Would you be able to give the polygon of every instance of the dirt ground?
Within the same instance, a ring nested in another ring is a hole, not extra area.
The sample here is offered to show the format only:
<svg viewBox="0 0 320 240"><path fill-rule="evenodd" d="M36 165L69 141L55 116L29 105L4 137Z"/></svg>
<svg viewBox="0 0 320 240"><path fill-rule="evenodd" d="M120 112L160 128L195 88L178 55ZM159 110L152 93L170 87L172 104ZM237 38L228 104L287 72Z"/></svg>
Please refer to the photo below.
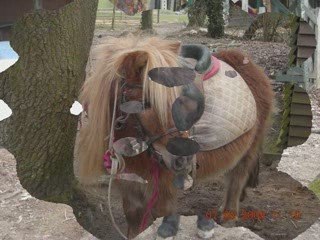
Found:
<svg viewBox="0 0 320 240"><path fill-rule="evenodd" d="M293 239L306 230L320 217L320 203L318 198L309 190L287 174L277 170L278 163L274 162L271 166L261 165L260 184L256 189L250 189L247 197L241 205L243 216L238 224L247 227L263 238L272 240L283 239ZM81 226L77 223L70 207L62 204L57 204L40 201L30 196L21 186L16 174L14 157L4 149L0 149L0 239L48 239L56 240L60 239L81 240L95 239L94 237L83 230ZM267 74L273 79L276 72L285 68L287 61L287 56L290 50L284 43L267 43L255 41L249 42L232 37L216 40L205 37L202 33L191 33L183 30L183 24L169 24L163 23L155 27L159 36L166 36L170 39L177 39L185 43L199 43L206 44L210 49L229 48L239 48L249 53L253 58L255 62L265 68ZM179 201L180 205L179 212L184 215L194 215L198 209L210 213L213 217L215 211L219 208L222 200L222 180L216 182L197 186L194 190L180 194ZM111 31L103 29L96 29L93 45L98 45L110 36L117 36L127 34L120 31ZM318 158L312 150L315 144L320 144L320 134L315 134L309 146L311 157ZM298 149L294 156L300 155ZM114 205L119 205L119 202L113 202ZM94 59L89 63L94 65ZM121 213L117 211L115 215ZM112 237L107 239L117 239ZM315 100L314 104L318 104Z"/></svg>
<svg viewBox="0 0 320 240"><path fill-rule="evenodd" d="M241 203L240 220L236 226L243 226L248 228L263 238L272 240L281 239L293 239L306 230L320 217L320 203L316 196L305 187L298 182L293 180L288 174L276 171L275 166L269 167L261 166L260 183L258 187L254 189L249 189L247 198ZM222 203L223 191L223 186L219 183L198 186L195 190L181 195L180 200L180 210L183 215L194 215L198 209L209 213L208 215L214 218L215 213Z"/></svg>
<svg viewBox="0 0 320 240"><path fill-rule="evenodd" d="M37 240L52 239L85 239L89 236L76 221L71 207L63 204L58 204L41 201L30 196L27 191L22 188L17 177L15 160L12 154L10 154L6 149L0 149L0 235L0 239L7 240L12 240L33 239Z"/></svg>

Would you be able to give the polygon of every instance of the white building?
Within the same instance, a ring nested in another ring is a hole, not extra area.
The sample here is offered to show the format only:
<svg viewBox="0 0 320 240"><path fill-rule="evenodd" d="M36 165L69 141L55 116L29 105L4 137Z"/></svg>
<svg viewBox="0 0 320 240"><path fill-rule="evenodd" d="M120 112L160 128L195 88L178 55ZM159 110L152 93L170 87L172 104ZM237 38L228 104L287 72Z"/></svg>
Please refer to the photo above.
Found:
<svg viewBox="0 0 320 240"><path fill-rule="evenodd" d="M306 87L309 88L313 86L319 88L320 88L320 4L318 0L301 0L301 18L308 22L309 24L315 32L317 44L317 47L312 57L305 61L304 66ZM309 3L314 4L313 7L316 6L316 8L312 8Z"/></svg>

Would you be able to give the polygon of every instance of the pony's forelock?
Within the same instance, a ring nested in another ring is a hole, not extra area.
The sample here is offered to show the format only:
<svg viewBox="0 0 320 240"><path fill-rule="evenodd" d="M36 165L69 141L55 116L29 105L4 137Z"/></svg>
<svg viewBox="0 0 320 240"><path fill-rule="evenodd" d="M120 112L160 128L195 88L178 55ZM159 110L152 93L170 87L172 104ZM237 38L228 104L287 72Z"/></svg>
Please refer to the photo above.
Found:
<svg viewBox="0 0 320 240"><path fill-rule="evenodd" d="M167 127L171 105L175 98L177 89L165 87L149 80L148 73L152 68L159 67L171 67L178 66L178 55L180 42L164 40L157 38L151 38L143 39L130 36L126 38L111 38L107 42L96 49L97 53L96 60L98 61L96 69L85 83L80 94L80 100L84 103L88 103L88 123L80 130L79 155L79 180L84 183L96 182L103 173L103 155L108 147L108 137L110 133L110 129L112 117L110 108L113 102L114 90L115 84L119 84L121 79L125 74L124 61L132 54L138 52L146 55L146 62L141 74L141 84L143 84L143 100L150 102L151 106L159 117L160 123L164 128Z"/></svg>

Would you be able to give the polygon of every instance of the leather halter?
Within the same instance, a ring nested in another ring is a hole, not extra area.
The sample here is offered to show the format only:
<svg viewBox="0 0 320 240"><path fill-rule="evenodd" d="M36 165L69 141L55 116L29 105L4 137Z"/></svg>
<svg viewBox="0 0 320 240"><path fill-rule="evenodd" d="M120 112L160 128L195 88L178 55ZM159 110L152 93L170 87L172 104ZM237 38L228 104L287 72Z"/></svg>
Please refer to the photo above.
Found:
<svg viewBox="0 0 320 240"><path fill-rule="evenodd" d="M164 164L161 154L156 150L154 148L152 145L153 143L170 134L180 132L177 128L174 127L169 129L163 133L154 136L150 136L146 133L148 132L144 127L139 118L136 114L132 114L136 121L136 123L134 127L137 131L137 136L135 136L139 139L142 139L146 141L148 146L149 146L148 151L150 155L156 158L159 163ZM120 97L121 95L120 101L125 102L127 101L125 92L128 90L135 89L143 89L143 85L141 84L133 84L127 83L126 79L122 79L122 85L120 89ZM116 124L123 124L122 126L116 126L115 130L120 130L123 128L124 124L129 118L130 114L126 113L125 114L126 116L122 115L116 119ZM151 103L147 102L144 104L145 108L149 108ZM121 113L121 110L117 111Z"/></svg>
<svg viewBox="0 0 320 240"><path fill-rule="evenodd" d="M134 115L138 124L136 126L139 134L138 138L139 137L143 139L147 136L148 136L148 144L151 144L157 141L163 137L169 134L175 133L180 131L175 127L169 129L165 132L164 133L149 137L146 130L144 128L139 118L138 118L135 113ZM139 89L143 89L143 85L141 84L133 84L127 83L127 82L124 78L123 80L124 83L123 83L120 89L121 91L121 101L126 101L126 98L125 93L128 88L129 90L138 88ZM144 105L145 108L150 108L150 104L149 102L145 102Z"/></svg>

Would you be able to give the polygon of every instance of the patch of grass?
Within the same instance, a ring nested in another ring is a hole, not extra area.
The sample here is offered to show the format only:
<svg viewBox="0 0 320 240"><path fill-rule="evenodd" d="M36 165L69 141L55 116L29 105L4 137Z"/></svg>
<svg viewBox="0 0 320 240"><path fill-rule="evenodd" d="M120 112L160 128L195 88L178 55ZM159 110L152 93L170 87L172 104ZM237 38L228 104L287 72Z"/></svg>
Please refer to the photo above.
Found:
<svg viewBox="0 0 320 240"><path fill-rule="evenodd" d="M188 22L188 18L186 14L182 15L177 15L172 12L171 14L165 14L161 15L160 13L160 23L161 21L166 22ZM154 15L154 20L156 20L156 15Z"/></svg>
<svg viewBox="0 0 320 240"><path fill-rule="evenodd" d="M113 8L113 4L108 0L99 0L98 7L98 9L100 9Z"/></svg>
<svg viewBox="0 0 320 240"><path fill-rule="evenodd" d="M110 21L111 23L113 4L108 0L99 0L97 16L98 21L99 20ZM187 23L188 19L187 14L183 14L179 15L169 10L160 10L160 22L177 23L183 23L183 22ZM116 13L116 22L120 20L120 19L127 20L139 20L140 22L141 17L140 13L136 14L133 16L129 16L124 13L122 13L117 8ZM157 10L153 10L153 20L155 24L157 20Z"/></svg>
<svg viewBox="0 0 320 240"><path fill-rule="evenodd" d="M309 189L313 191L318 197L320 200L320 179L318 179L316 180L309 185Z"/></svg>
<svg viewBox="0 0 320 240"><path fill-rule="evenodd" d="M188 18L186 14L182 15L176 15L175 13L171 12L171 14L166 14L160 15L160 23L166 22L167 23L186 23L188 22ZM115 19L116 25L120 25L122 24L122 20L125 21L131 21L129 20L140 21L141 19L141 14L139 13L132 16L129 16L124 13L119 12L118 10L115 15ZM99 12L98 10L97 15L97 20L106 22L111 23L112 17L112 12L110 11L104 12L106 11ZM154 11L153 18L153 22L156 23L157 21L157 16L155 12Z"/></svg>

